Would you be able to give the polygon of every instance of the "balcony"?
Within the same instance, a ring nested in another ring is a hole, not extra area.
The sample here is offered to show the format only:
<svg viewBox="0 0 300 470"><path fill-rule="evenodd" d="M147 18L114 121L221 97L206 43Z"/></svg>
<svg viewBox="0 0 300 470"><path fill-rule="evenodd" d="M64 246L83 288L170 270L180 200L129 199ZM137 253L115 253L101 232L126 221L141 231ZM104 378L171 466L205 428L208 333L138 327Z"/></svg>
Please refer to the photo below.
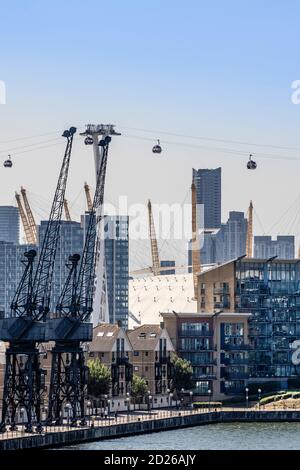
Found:
<svg viewBox="0 0 300 470"><path fill-rule="evenodd" d="M197 349L187 348L188 347L184 348L180 347L179 350L180 353L193 353L208 352L212 352L217 351L217 346L209 345L208 346L198 347Z"/></svg>
<svg viewBox="0 0 300 470"><path fill-rule="evenodd" d="M226 365L248 365L249 363L249 359L247 358L242 359L236 358L223 358L225 359L221 360L221 364Z"/></svg>
<svg viewBox="0 0 300 470"><path fill-rule="evenodd" d="M212 373L207 373L209 374L203 374L195 376L195 375L193 376L194 380L198 381L201 380L216 380L216 375Z"/></svg>
<svg viewBox="0 0 300 470"><path fill-rule="evenodd" d="M229 309L230 307L230 302L215 302L214 304L214 308L217 309Z"/></svg>
<svg viewBox="0 0 300 470"><path fill-rule="evenodd" d="M156 362L159 364L167 364L169 363L171 359L170 356L164 356L162 355L158 357Z"/></svg>
<svg viewBox="0 0 300 470"><path fill-rule="evenodd" d="M225 344L221 345L221 350L228 351L244 350L248 350L252 349L250 345L248 344L243 343L241 344Z"/></svg>
<svg viewBox="0 0 300 470"><path fill-rule="evenodd" d="M225 388L223 391L224 394L227 395L244 395L245 393L245 391L243 387L231 387L229 388Z"/></svg>
<svg viewBox="0 0 300 470"><path fill-rule="evenodd" d="M196 338L201 337L213 337L213 331L208 330L190 331L182 331L182 329L179 333L179 337L192 337Z"/></svg>
<svg viewBox="0 0 300 470"><path fill-rule="evenodd" d="M229 287L220 287L218 288L214 288L213 290L213 294L216 295L230 295Z"/></svg>
<svg viewBox="0 0 300 470"><path fill-rule="evenodd" d="M246 372L226 372L228 371L224 372L223 378L224 378L227 380L245 380L249 378L249 374Z"/></svg>
<svg viewBox="0 0 300 470"><path fill-rule="evenodd" d="M120 366L123 365L128 365L129 363L129 358L126 356L117 356L116 359L116 364Z"/></svg>

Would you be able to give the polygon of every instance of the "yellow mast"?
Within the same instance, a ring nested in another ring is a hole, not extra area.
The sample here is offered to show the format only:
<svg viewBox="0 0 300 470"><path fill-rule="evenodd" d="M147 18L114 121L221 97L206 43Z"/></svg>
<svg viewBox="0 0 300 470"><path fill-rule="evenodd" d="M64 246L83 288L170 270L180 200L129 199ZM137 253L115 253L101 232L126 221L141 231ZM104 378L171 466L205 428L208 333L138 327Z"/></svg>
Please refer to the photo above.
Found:
<svg viewBox="0 0 300 470"><path fill-rule="evenodd" d="M92 201L90 192L90 188L88 184L86 183L88 182L85 182L84 187L87 202L88 210L90 213L92 210Z"/></svg>
<svg viewBox="0 0 300 470"><path fill-rule="evenodd" d="M34 236L28 222L27 217L23 208L21 200L21 195L16 192L15 191L15 196L18 206L24 230L27 244L35 244Z"/></svg>
<svg viewBox="0 0 300 470"><path fill-rule="evenodd" d="M152 201L148 200L148 205L149 227L149 236L151 244L152 263L152 267L153 273L156 276L160 274L160 264L158 251L158 247L155 230L154 221L152 211L152 207L151 202Z"/></svg>
<svg viewBox="0 0 300 470"><path fill-rule="evenodd" d="M37 244L37 230L35 220L30 206L25 188L21 187L21 192L27 217L28 223L32 233L33 237L33 244Z"/></svg>
<svg viewBox="0 0 300 470"><path fill-rule="evenodd" d="M68 221L72 221L70 214L68 203L67 199L64 199L64 208L67 222Z"/></svg>

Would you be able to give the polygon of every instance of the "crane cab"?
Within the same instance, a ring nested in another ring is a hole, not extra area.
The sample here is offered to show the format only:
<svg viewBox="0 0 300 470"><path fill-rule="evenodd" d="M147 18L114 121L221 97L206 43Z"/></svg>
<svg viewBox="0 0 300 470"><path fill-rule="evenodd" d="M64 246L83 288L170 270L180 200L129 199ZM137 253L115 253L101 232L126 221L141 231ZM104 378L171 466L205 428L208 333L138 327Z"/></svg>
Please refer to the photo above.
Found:
<svg viewBox="0 0 300 470"><path fill-rule="evenodd" d="M93 145L94 142L92 137L88 136L89 137L86 137L84 141L85 145Z"/></svg>
<svg viewBox="0 0 300 470"><path fill-rule="evenodd" d="M160 144L160 140L157 140L157 144L152 148L152 152L156 154L160 154L162 152L162 148Z"/></svg>
<svg viewBox="0 0 300 470"><path fill-rule="evenodd" d="M257 167L257 163L253 160L252 159L253 155L251 154L250 153L249 160L247 163L247 169L251 170L255 170Z"/></svg>
<svg viewBox="0 0 300 470"><path fill-rule="evenodd" d="M11 168L13 165L11 158L11 155L8 155L8 159L4 161L3 167L4 166L6 168Z"/></svg>

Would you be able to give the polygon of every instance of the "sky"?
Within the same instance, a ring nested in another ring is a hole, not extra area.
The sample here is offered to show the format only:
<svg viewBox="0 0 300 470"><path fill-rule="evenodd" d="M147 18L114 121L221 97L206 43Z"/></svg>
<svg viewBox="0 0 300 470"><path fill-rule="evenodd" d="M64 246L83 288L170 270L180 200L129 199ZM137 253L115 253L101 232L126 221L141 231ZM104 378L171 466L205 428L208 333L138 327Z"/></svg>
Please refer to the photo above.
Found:
<svg viewBox="0 0 300 470"><path fill-rule="evenodd" d="M0 78L6 85L6 104L0 104L0 157L3 161L8 153L12 155L14 166L10 171L0 167L0 204L14 204L14 192L22 185L28 189L37 218L45 218L52 198L64 148L64 141L60 136L63 130L74 124L81 131L86 123L113 123L123 134L112 142L107 174L106 201L117 203L119 196L128 196L128 204L145 203L149 197L154 204L182 203L186 199L191 183L192 168L209 168L222 167L222 220L226 221L230 210L246 211L252 198L255 209L255 234L300 233L300 194L299 181L300 159L300 106L292 102L292 82L300 79L299 40L300 2L296 0L207 1L195 0L103 1L12 0L1 4L0 51ZM76 136L67 193L74 216L78 218L84 207L83 182L95 185L92 151ZM246 164L249 153L254 153L258 166L256 172L246 171ZM159 157L152 154L151 149L157 139L161 140L163 151Z"/></svg>

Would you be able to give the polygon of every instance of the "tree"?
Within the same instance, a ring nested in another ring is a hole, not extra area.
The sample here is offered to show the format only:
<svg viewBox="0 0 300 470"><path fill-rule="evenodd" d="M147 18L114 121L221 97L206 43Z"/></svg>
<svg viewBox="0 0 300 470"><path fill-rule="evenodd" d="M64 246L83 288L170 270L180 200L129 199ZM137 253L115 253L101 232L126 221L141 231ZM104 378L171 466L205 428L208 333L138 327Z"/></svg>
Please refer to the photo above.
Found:
<svg viewBox="0 0 300 470"><path fill-rule="evenodd" d="M194 388L193 369L191 363L185 359L180 358L174 354L171 359L172 366L173 370L172 377L172 384L173 384L172 388L177 394L182 390L180 389L190 390Z"/></svg>
<svg viewBox="0 0 300 470"><path fill-rule="evenodd" d="M145 379L139 376L134 374L133 376L131 389L131 393L133 400L134 398L134 403L142 403L144 398L147 396L148 389L147 384Z"/></svg>
<svg viewBox="0 0 300 470"><path fill-rule="evenodd" d="M110 389L111 381L111 370L105 365L98 359L92 359L88 360L87 365L89 369L88 392L90 395L96 398L100 397L101 395L108 394Z"/></svg>

